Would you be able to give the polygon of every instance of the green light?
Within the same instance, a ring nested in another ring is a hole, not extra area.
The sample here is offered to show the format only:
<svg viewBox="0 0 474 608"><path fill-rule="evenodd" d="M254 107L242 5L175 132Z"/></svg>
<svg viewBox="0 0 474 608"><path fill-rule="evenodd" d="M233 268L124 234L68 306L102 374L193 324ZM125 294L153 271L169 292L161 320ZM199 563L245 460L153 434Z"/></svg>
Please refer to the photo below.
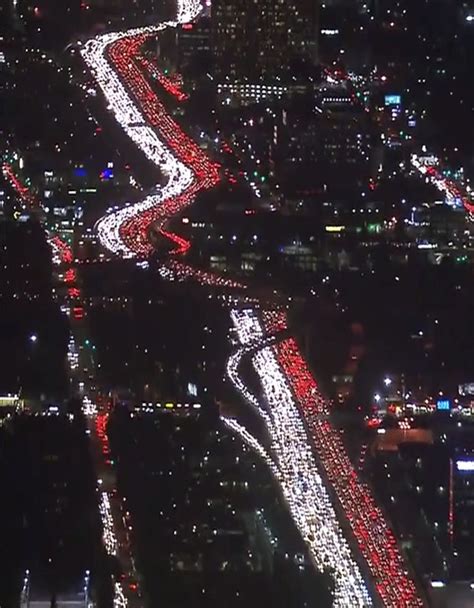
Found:
<svg viewBox="0 0 474 608"><path fill-rule="evenodd" d="M377 223L371 223L367 224L367 229L368 233L379 233L381 230L381 225Z"/></svg>

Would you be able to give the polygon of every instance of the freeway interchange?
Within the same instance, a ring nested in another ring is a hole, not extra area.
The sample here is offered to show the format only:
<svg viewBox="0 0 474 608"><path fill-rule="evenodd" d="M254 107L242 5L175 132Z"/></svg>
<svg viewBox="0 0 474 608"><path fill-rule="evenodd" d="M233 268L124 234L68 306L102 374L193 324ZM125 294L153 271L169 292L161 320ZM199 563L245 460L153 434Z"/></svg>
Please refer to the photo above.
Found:
<svg viewBox="0 0 474 608"><path fill-rule="evenodd" d="M334 606L350 608L375 606L415 608L425 604L391 530L368 487L360 479L348 456L338 431L331 423L329 408L303 358L294 339L288 336L286 314L280 310L268 310L255 298L244 301L245 285L196 269L177 259L191 247L190 242L168 230L167 222L193 203L198 193L216 186L220 179L220 167L175 123L147 79L158 70L140 55L144 43L165 29L189 22L198 17L201 6L199 0L178 0L176 19L156 25L99 35L80 46L81 54L105 100L109 110L129 138L166 179L166 184L157 187L138 202L108 213L97 222L96 230L104 249L123 258L145 258L153 251L148 234L152 227L173 246L170 257L161 264L160 273L163 278L173 281L193 280L200 284L235 290L236 295L230 299L230 314L240 349L229 360L227 372L236 389L263 420L269 440L265 446L235 419L223 419L224 423L236 433L264 459L279 484L287 506L317 568L330 571L335 581ZM103 492L100 506L107 551L117 551L117 542L109 496L113 489ZM258 398L248 390L239 370L242 357L249 357L261 384L263 396ZM94 442L104 441L101 422L105 413L93 413L89 416ZM180 101L183 93L161 76L157 82ZM120 588L115 606L129 606L128 601Z"/></svg>

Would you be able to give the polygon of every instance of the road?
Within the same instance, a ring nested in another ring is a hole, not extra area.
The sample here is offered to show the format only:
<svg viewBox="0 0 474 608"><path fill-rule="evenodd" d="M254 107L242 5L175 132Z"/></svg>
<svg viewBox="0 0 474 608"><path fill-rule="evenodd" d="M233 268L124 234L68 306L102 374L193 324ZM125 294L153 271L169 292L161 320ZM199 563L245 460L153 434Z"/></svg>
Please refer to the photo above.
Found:
<svg viewBox="0 0 474 608"><path fill-rule="evenodd" d="M330 568L335 578L335 606L349 608L372 606L416 608L424 605L392 532L368 488L360 480L350 461L337 431L330 422L329 410L294 340L288 337L272 345L268 336L286 327L286 318L276 311L259 312L259 305L242 306L245 290L238 282L200 271L176 259L171 259L161 267L161 276L172 281L192 279L202 284L237 288L238 294L230 300L232 320L241 346L252 350L252 362L261 382L264 396L261 402L245 389L245 381L238 378L238 360L233 360L233 380L236 387L259 411L271 439L271 451L266 450L252 435L235 420L223 421L253 447L268 464L278 482L296 524L306 542L313 561L319 569ZM157 187L138 202L108 213L97 223L97 232L102 245L111 252L122 257L146 258L152 250L148 237L149 228L154 225L174 248L174 254L186 252L192 244L164 228L170 218L178 214L191 204L199 192L214 187L219 181L219 165L209 159L201 148L187 136L169 114L147 79L153 69L140 54L143 43L165 29L189 22L198 17L201 7L198 0L178 0L175 20L153 26L99 35L81 47L81 53L107 103L109 110L132 141L167 180L164 186ZM162 86L174 95L169 83L162 81ZM240 298L239 307L231 307Z"/></svg>

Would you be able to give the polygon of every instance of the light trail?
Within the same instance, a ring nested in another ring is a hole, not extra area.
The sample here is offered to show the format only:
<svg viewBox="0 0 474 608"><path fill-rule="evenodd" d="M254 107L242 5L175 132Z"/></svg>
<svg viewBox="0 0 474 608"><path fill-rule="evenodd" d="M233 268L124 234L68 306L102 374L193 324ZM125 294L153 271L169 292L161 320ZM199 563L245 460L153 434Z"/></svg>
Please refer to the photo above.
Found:
<svg viewBox="0 0 474 608"><path fill-rule="evenodd" d="M118 582L114 582L114 589L113 608L128 608L128 602L124 594L122 585Z"/></svg>
<svg viewBox="0 0 474 608"><path fill-rule="evenodd" d="M224 416L221 416L221 420L230 430L239 435L243 442L256 452L266 464L275 478L278 480L280 479L280 473L277 466L261 443L257 441L255 437L249 433L245 427L232 418Z"/></svg>
<svg viewBox="0 0 474 608"><path fill-rule="evenodd" d="M14 171L11 165L7 163L3 163L2 170L4 177L8 180L10 184L18 194L23 204L25 209L31 210L37 208L40 206L38 202L34 196L30 191L27 186L25 186L17 176Z"/></svg>
<svg viewBox="0 0 474 608"><path fill-rule="evenodd" d="M152 78L155 78L163 88L181 102L188 99L189 95L182 91L179 85L166 76L151 60L141 55L138 59L141 65L145 68Z"/></svg>
<svg viewBox="0 0 474 608"><path fill-rule="evenodd" d="M438 168L432 163L428 163L414 153L411 158L411 162L414 168L430 182L434 186L445 195L447 204L454 207L457 205L457 200L461 203L471 219L474 217L474 202L469 198L467 194L463 192L456 182L444 176Z"/></svg>
<svg viewBox="0 0 474 608"><path fill-rule="evenodd" d="M15 173L12 166L5 162L2 167L3 174L17 193L21 200L25 209L29 211L40 210L44 210L42 205ZM58 265L62 263L67 264L72 263L73 259L72 250L70 246L56 234L45 228L46 236L52 250L52 259L54 264Z"/></svg>
<svg viewBox="0 0 474 608"><path fill-rule="evenodd" d="M247 387L241 378L238 369L243 356L248 352L243 346L229 357L226 366L226 375L232 383L234 387L252 407L254 411L258 414L258 416L264 420L269 427L270 425L270 419L266 411L261 407L257 398Z"/></svg>
<svg viewBox="0 0 474 608"><path fill-rule="evenodd" d="M226 278L211 272L200 270L176 260L170 260L161 265L158 270L159 274L166 280L180 282L191 279L203 285L214 287L233 289L246 289L245 285L235 280Z"/></svg>
<svg viewBox="0 0 474 608"><path fill-rule="evenodd" d="M106 492L102 492L100 497L99 510L101 518L103 532L102 534L104 546L108 555L117 555L117 539L115 533L115 527L112 514L109 496Z"/></svg>
<svg viewBox="0 0 474 608"><path fill-rule="evenodd" d="M119 502L114 478L110 474L110 468L113 464L110 460L110 448L107 427L109 415L108 409L98 408L88 394L83 394L82 409L87 425L86 432L90 439L90 446L96 474L96 487L100 519L102 527L102 542L107 555L116 557L122 568L123 573L132 576L135 586L133 590L128 584L124 589L122 582L115 581L115 576L112 576L113 590L113 608L140 608L144 605L141 599L139 586L135 582L137 578L133 559L130 553L130 541L127 527L123 518L124 504ZM79 351L75 339L71 335L68 345L68 360L71 371L76 378L80 377L79 367ZM125 537L125 542L118 540Z"/></svg>
<svg viewBox="0 0 474 608"><path fill-rule="evenodd" d="M293 338L287 338L272 348L282 371L295 397L302 416L311 434L312 441L325 474L342 508L354 535L359 549L366 561L378 592L385 606L413 608L423 605L415 585L407 571L393 533L376 503L369 488L361 482L349 458L338 431L332 424L329 417L329 407L320 392L314 379ZM275 321L271 319L267 326L272 331ZM286 323L280 316L278 323Z"/></svg>
<svg viewBox="0 0 474 608"><path fill-rule="evenodd" d="M415 608L423 605L406 571L392 532L385 523L368 490L358 479L337 433L328 420L329 411L291 338L277 345L269 342L268 334L286 330L286 319L283 312L264 312L262 323L254 309L233 309L231 315L242 349L228 363L229 376L238 390L260 413L271 440L269 452L237 421L227 418L223 421L264 459L279 482L290 512L307 545L312 559L318 569L331 571L335 581L334 605L338 608L371 607L373 602L356 557L360 554L364 557L382 603L387 608ZM151 68L139 53L147 39L165 29L192 20L200 11L199 0L179 0L176 20L154 26L98 36L84 45L81 53L108 102L108 107L121 127L147 158L166 179L164 186L158 186L142 200L105 216L96 225L101 243L111 251L124 257L148 255L152 249L148 232L152 224L176 246L175 253L189 250L189 242L164 229L166 223L193 201L200 191L214 187L219 180L219 166L211 162L195 142L188 137L172 119L144 76ZM201 283L218 287L243 287L235 282L170 259L158 269L163 277L172 280L194 279ZM251 351L254 368L262 383L265 408L246 387L238 373L240 356ZM339 506L357 541L357 547L347 539L330 492L334 492ZM161 83L169 92L169 85Z"/></svg>
<svg viewBox="0 0 474 608"><path fill-rule="evenodd" d="M329 569L335 580L334 606L347 608L366 607L373 605L359 567L344 536L334 508L317 467L297 405L271 346L264 346L253 357L254 368L260 379L272 421L271 427L267 429L271 438L271 450L280 473L281 488L295 523L307 545L313 561L319 570ZM242 345L251 346L265 343L265 330L253 309L231 310L231 317Z"/></svg>
<svg viewBox="0 0 474 608"><path fill-rule="evenodd" d="M97 230L101 243L112 252L126 256L146 256L152 251L147 232L153 223L157 222L163 235L169 237L169 233L163 231L163 226L169 217L174 216L194 201L195 197L201 190L213 187L219 180L218 165L211 162L198 145L186 135L169 115L158 96L154 93L140 68L140 49L148 38L169 27L188 22L199 14L201 6L198 0L180 0L176 20L150 27L145 27L123 32L105 34L88 41L80 51L108 102L108 107L121 127L148 159L168 179L165 185L156 187L155 191L139 202L110 214L98 221ZM178 251L188 249L178 242Z"/></svg>
<svg viewBox="0 0 474 608"><path fill-rule="evenodd" d="M329 420L329 409L303 359L293 338L284 338L278 343L268 346L270 334L286 331L287 327L285 311L262 311L260 321L256 310L232 310L231 316L241 343L255 350L257 344L261 348L253 356L254 367L261 381L269 413L263 417L272 442L271 450L278 464L286 458L288 467L278 466L280 483L296 523L308 544L314 560L320 567L328 555L337 555L337 565L330 563L337 584L347 576L346 570L357 566L352 548L347 554L342 550L346 563L340 559L341 549L350 548L342 536L339 522L331 502L329 508L333 510L328 520L325 512L323 521L332 523L332 534L312 547L313 534L304 536L312 517L318 521L318 512L323 502L321 496L309 503L314 507L305 512L301 499L295 508L292 496L303 470L306 485L304 505L308 505L308 489L325 491L327 482L351 529L357 545L357 550L365 559L378 594L384 606L413 608L424 605L407 570L393 534L367 486L361 482L349 458L338 433ZM259 412L262 407L236 374L236 361L242 355L239 349L228 361L228 374L238 390ZM303 443L308 440L307 429L318 460L305 459L304 465L298 459L302 446L297 445L303 423ZM335 605L352 606L358 599L348 595L348 589L341 589ZM254 447L259 454L262 448ZM242 437L250 445L248 437ZM368 593L362 585L362 593ZM243 429L237 429L241 436Z"/></svg>
<svg viewBox="0 0 474 608"><path fill-rule="evenodd" d="M253 410L264 422L268 430L270 430L272 423L271 419L267 411L262 407L257 398L247 387L241 377L239 371L239 367L244 356L254 355L256 351L268 346L275 344L279 332L286 328L286 323L283 328L282 320L280 311L264 311L262 313L271 325L268 329L266 338L260 340L255 343L245 345L240 347L228 358L226 366L226 374L234 387L251 406Z"/></svg>

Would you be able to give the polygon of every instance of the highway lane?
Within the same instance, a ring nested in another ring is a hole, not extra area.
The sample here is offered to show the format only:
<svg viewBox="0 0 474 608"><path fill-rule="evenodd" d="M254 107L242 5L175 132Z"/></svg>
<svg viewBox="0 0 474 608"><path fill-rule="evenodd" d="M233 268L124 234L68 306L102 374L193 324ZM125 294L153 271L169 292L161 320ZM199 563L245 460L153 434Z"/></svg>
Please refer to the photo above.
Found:
<svg viewBox="0 0 474 608"><path fill-rule="evenodd" d="M369 488L360 481L337 431L331 424L329 409L305 363L294 340L287 336L286 316L284 311L264 311L260 313L250 309L231 312L241 342L252 347L255 353L260 348L259 356L253 355L253 363L264 389L267 410L264 418L271 440L280 483L288 485L295 483L294 470L304 471L305 487L305 501L310 500L311 476L320 474L330 495L336 499L335 506L337 510L330 519L323 517L324 522L332 521L334 528L339 530L339 522L351 531L349 540L355 539L350 545L356 555L360 554L365 558L364 574L384 606L422 606L423 602L407 569L392 532L375 502ZM343 571L347 566L340 557L340 540L336 537L313 545L314 533L306 539L316 564L325 551L330 556L337 556L334 563L328 562L336 574L336 581L343 580L347 574ZM298 449L292 453L292 444L296 441L298 417L303 422L317 457L314 462L306 461L303 469L296 459ZM235 366L241 355L240 348L228 361L228 374L231 381L257 412L262 406L253 394L249 394ZM293 456L290 479L285 480L285 473L278 464L283 450ZM285 404L285 416L276 418L274 413L283 400ZM300 529L304 530L304 513L299 512L294 520L303 519ZM291 500L287 500L291 511L295 510ZM282 445L278 440L279 435L286 438ZM290 403L296 408L297 412L291 410ZM319 512L317 506L311 514ZM243 438L241 430L235 429ZM275 341L275 331L279 339Z"/></svg>
<svg viewBox="0 0 474 608"><path fill-rule="evenodd" d="M113 590L113 608L142 608L144 604L132 550L130 536L131 524L125 501L120 495L117 488L117 481L110 450L107 425L110 412L110 403L108 399L100 396L96 389L95 364L91 348L87 347L88 339L87 318L75 319L71 316L71 325L72 333L68 345L68 359L71 380L82 399L82 411L85 418L91 456L96 476L96 485L97 499L102 527L102 539L105 552L112 558L116 559L121 571L121 577L112 580Z"/></svg>
<svg viewBox="0 0 474 608"><path fill-rule="evenodd" d="M253 309L232 310L231 315L240 343L248 347L260 346L253 358L253 363L262 385L271 422L266 426L271 440L271 451L274 456L282 491L294 520L308 546L312 560L320 570L328 569L334 574L335 588L334 606L372 607L372 601L356 560L344 536L335 511L321 477L318 465L313 455L303 423L295 402L271 346L267 345L266 331Z"/></svg>
<svg viewBox="0 0 474 608"><path fill-rule="evenodd" d="M266 410L262 414L272 438L271 455L236 420L224 421L266 460L279 482L293 518L307 544L314 563L319 569L329 568L336 578L335 606L353 608L378 604L389 607L415 608L424 605L405 566L394 537L376 507L369 490L361 483L351 465L341 441L330 425L327 405L319 394L294 341L288 340L278 345L268 344L266 324L271 323L278 328L285 320L273 314L262 323L254 309L234 308L230 313L242 347L257 347L252 359L263 388ZM170 116L147 80L151 67L143 61L140 50L148 38L165 29L192 20L200 13L198 0L178 0L177 19L156 26L100 35L85 44L80 50L108 104L108 108L133 142L167 179L164 186L158 187L139 202L108 214L98 221L96 228L102 244L113 253L125 257L136 256L145 257L152 251L147 232L152 224L176 245L175 252L187 251L189 243L163 229L167 221L192 203L198 192L216 185L219 180L219 166L211 161L194 141L189 139ZM230 286L231 281L195 269L174 259L163 266L161 276L173 280L194 279L203 284ZM332 499L334 493L357 540L358 551L346 538ZM240 392L255 405L255 397L245 393L243 382L234 374L233 379ZM365 581L359 563L363 557L374 580ZM238 356L232 363L234 370L238 364ZM162 85L169 90L169 82Z"/></svg>

